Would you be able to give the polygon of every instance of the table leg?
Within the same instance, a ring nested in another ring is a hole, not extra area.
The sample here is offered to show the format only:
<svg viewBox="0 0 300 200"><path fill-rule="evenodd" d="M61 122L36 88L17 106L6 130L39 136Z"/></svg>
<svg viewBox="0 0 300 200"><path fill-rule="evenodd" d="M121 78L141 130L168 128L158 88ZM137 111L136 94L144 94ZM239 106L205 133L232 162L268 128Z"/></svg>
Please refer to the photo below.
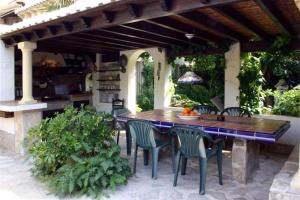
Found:
<svg viewBox="0 0 300 200"><path fill-rule="evenodd" d="M127 151L127 155L131 155L131 152L132 140L128 127L126 129L126 143Z"/></svg>
<svg viewBox="0 0 300 200"><path fill-rule="evenodd" d="M247 182L251 177L255 171L255 170L259 168L259 157L260 147L259 143L252 141L243 140L239 139L235 139L233 144L232 155L232 168L233 178L239 182L244 184L248 183Z"/></svg>

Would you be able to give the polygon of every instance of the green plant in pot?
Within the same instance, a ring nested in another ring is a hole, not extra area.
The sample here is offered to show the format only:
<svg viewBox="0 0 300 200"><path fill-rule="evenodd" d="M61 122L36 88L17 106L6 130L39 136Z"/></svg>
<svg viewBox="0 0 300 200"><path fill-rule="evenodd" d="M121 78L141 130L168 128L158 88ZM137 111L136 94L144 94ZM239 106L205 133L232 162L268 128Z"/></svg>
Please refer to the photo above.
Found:
<svg viewBox="0 0 300 200"><path fill-rule="evenodd" d="M119 185L126 184L128 178L131 174L131 170L129 166L128 160L120 157L120 148L115 142L113 138L114 132L107 124L112 116L102 113L98 113L93 109L89 107L83 107L79 110L72 107L67 107L64 113L58 114L53 118L44 120L37 126L31 129L24 141L25 150L31 159L33 163L32 171L34 175L47 183L51 192L59 196L83 194L94 197L99 196L106 188L114 189Z"/></svg>

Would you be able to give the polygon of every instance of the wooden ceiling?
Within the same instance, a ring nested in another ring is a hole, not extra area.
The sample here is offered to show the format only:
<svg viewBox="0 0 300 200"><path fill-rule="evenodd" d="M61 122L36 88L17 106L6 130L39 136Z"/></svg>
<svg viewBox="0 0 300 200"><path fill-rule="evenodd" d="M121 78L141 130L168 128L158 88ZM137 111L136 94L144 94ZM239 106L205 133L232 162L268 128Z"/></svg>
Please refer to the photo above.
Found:
<svg viewBox="0 0 300 200"><path fill-rule="evenodd" d="M192 43L195 45L215 44L216 48L226 42L241 41L243 51L257 51L266 49L270 38L279 34L286 34L294 38L294 42L291 48L299 48L298 36L300 33L300 13L293 0L122 0L86 11L48 22L6 34L1 37L4 42L10 46L22 41L37 41L39 51L91 53L118 54L119 51L126 50L153 47L159 47L171 50L175 47L187 48ZM196 35L189 41L184 34L191 33Z"/></svg>

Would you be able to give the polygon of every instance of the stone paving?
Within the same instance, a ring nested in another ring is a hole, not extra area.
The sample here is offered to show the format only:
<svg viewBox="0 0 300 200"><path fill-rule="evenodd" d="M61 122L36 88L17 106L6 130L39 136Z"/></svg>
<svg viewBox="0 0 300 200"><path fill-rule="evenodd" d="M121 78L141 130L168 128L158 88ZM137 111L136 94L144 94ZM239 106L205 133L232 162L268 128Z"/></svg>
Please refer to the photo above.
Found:
<svg viewBox="0 0 300 200"><path fill-rule="evenodd" d="M178 183L177 187L173 187L173 174L171 168L171 160L167 155L159 160L158 180L151 180L151 160L148 166L143 165L142 151L139 151L136 176L131 177L127 185L118 188L115 192L107 191L109 196L101 199L122 200L173 200L177 199L190 200L267 200L272 181L276 173L278 173L288 156L262 152L260 158L260 168L256 173L253 179L246 185L240 184L233 180L231 172L231 152L224 152L223 173L223 186L218 184L217 167L215 159L210 161L208 167L208 174L206 188L206 195L202 196L198 195L199 183L198 163L194 161L188 160L187 168L187 172L185 176L179 175ZM58 198L48 193L46 186L32 177L29 171L30 166L22 157L9 153L2 149L0 152L0 200L54 200ZM122 154L125 156L125 147L124 143L125 139L121 137ZM66 199L73 199L86 200L91 198L86 197L74 198L67 197Z"/></svg>

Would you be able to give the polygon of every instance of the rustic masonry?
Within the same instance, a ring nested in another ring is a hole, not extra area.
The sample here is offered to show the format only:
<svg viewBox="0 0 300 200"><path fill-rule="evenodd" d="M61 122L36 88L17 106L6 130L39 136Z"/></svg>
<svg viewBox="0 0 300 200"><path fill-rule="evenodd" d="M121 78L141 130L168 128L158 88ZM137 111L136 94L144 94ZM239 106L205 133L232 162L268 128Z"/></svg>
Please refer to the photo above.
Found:
<svg viewBox="0 0 300 200"><path fill-rule="evenodd" d="M39 52L66 53L82 54L96 57L96 71L102 66L104 60L116 61L121 53L129 57L126 68L127 72L122 74L120 85L124 86L119 93L120 98L124 98L131 110L134 111L134 107L131 101L135 90L134 81L136 77L134 68L135 62L134 58L144 51L153 51L157 57L155 61L155 66L161 66L160 79L156 78L155 91L157 91L155 98L155 108L163 108L168 107L169 96L167 92L170 86L168 79L170 67L167 63L167 58L178 55L188 55L200 53L190 48L191 41L196 47L208 47L201 53L210 54L226 54L225 89L225 106L238 106L239 82L235 76L240 70L240 52L261 51L268 49L269 45L269 39L278 34L288 34L292 39L290 49L299 49L300 17L299 0L208 0L204 1L194 0L156 0L150 1L142 0L102 1L98 0L90 1L80 0L69 7L46 13L30 13L26 7L23 21L8 26L2 25L0 31L1 42L0 49L0 101L0 110L6 112L14 112L16 120L24 124L19 126L16 121L0 118L1 123L0 130L5 133L17 133L22 137L9 135L17 146L29 127L25 124L24 119L30 116L24 113L33 110L38 113L47 106L43 103L35 102L32 93L32 51ZM21 52L15 49L17 45L22 49L23 61L23 98L21 102L16 102L15 93L15 57L21 57ZM239 139L235 140L234 147L239 149L249 160L256 160L256 146ZM99 104L99 93L97 89L101 83L96 83L94 70L93 75L93 104L100 110L107 110L107 105ZM300 170L293 180L293 187L300 191ZM186 32L196 35L189 41L185 36ZM244 182L247 174L240 174L239 176ZM17 112L23 113L24 117L18 118ZM257 168L255 164L245 171ZM238 163L244 169L246 163ZM177 49L183 49L178 53ZM33 120L35 124L39 121Z"/></svg>

